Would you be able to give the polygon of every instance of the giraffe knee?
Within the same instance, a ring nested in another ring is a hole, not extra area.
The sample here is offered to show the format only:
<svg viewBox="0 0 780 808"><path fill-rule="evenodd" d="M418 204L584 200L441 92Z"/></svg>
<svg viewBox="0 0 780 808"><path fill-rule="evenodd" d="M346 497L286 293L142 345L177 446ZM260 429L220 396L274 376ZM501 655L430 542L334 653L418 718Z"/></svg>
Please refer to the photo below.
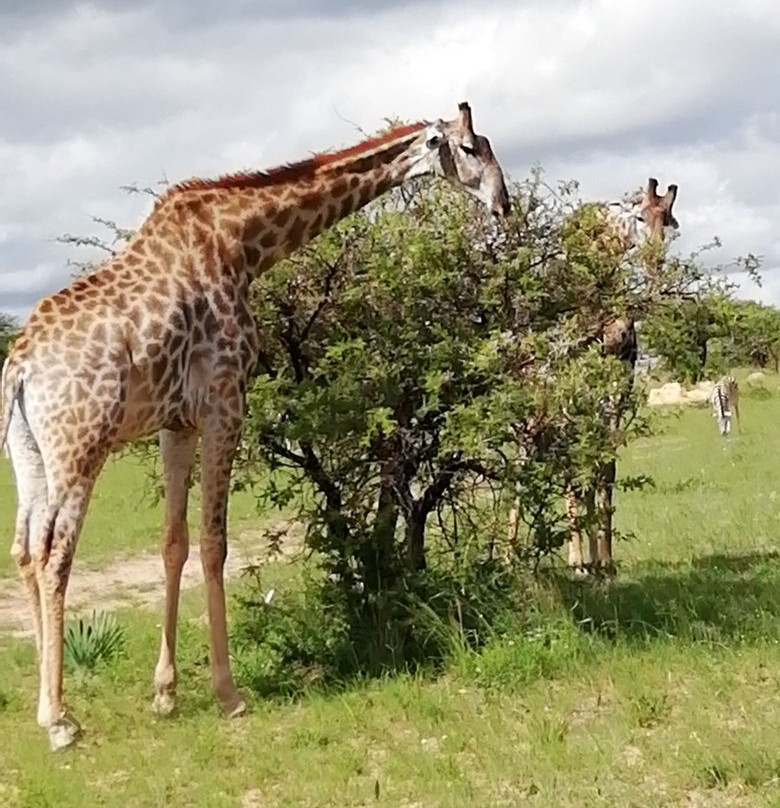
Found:
<svg viewBox="0 0 780 808"><path fill-rule="evenodd" d="M32 558L26 541L20 541L17 537L12 545L10 554L19 571L23 573L31 567Z"/></svg>
<svg viewBox="0 0 780 808"><path fill-rule="evenodd" d="M30 545L31 531L36 527L32 518L34 514L34 508L28 504L20 502L17 512L15 526L14 539L11 547L10 554L16 565L21 570L29 566L31 562Z"/></svg>
<svg viewBox="0 0 780 808"><path fill-rule="evenodd" d="M163 535L162 546L162 555L164 566L166 570L180 570L187 561L189 553L189 537L186 522L183 526L167 527Z"/></svg>
<svg viewBox="0 0 780 808"><path fill-rule="evenodd" d="M205 578L221 577L227 555L227 546L226 541L210 541L201 543L201 561Z"/></svg>
<svg viewBox="0 0 780 808"><path fill-rule="evenodd" d="M75 552L74 542L64 541L55 544L50 553L48 553L45 559L34 559L37 568L41 569L45 580L46 591L51 594L65 595Z"/></svg>

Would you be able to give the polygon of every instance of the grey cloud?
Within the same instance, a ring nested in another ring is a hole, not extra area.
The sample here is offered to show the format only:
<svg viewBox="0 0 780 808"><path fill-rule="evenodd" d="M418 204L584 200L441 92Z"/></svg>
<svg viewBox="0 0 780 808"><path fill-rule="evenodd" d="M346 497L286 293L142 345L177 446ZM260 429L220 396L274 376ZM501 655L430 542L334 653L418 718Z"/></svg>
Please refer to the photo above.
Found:
<svg viewBox="0 0 780 808"><path fill-rule="evenodd" d="M780 31L772 2L758 0L742 10L695 0L683 5L661 0L652 7L569 1L474 3L284 0L265 2L102 2L73 6L63 15L61 3L33 0L0 10L0 243L0 308L22 309L69 278L65 262L75 252L52 241L61 232L91 232L90 213L133 226L148 213L150 201L120 193L119 184L211 175L249 166L264 167L358 139L353 128L341 115L370 130L387 114L411 118L446 116L462 97L473 102L477 127L489 136L500 159L517 179L526 176L529 165L540 160L551 178L581 179L583 198L611 197L636 186L650 172L681 184L680 212L691 247L719 232L728 258L750 249L780 266L780 249L768 223L780 219L780 203L774 190L780 177L780 122L770 89L780 80L775 44ZM780 302L780 283L756 293Z"/></svg>
<svg viewBox="0 0 780 808"><path fill-rule="evenodd" d="M454 4L448 0L317 0L266 0L260 5L254 0L222 0L218 4L204 0L167 0L163 5L149 0L95 0L72 4L71 9L80 9L111 13L122 13L154 10L161 26L171 33L182 34L194 29L203 32L214 26L236 23L244 24L260 17L266 21L313 19L342 19L346 17L372 17L380 12L404 10L422 5L439 6L451 10ZM43 29L63 13L62 0L25 0L25 2L0 7L0 40Z"/></svg>

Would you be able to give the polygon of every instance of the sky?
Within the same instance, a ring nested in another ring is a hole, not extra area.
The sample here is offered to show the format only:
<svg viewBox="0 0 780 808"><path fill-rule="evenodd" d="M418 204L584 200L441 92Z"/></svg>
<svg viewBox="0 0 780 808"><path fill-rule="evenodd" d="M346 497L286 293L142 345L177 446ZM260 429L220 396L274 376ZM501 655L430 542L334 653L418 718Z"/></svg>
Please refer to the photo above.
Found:
<svg viewBox="0 0 780 808"><path fill-rule="evenodd" d="M69 261L90 258L89 252L56 242L60 234L102 234L93 215L135 228L151 210L151 198L122 191L121 186L266 168L360 140L356 127L372 132L391 116L406 120L454 118L459 100L470 101L477 131L488 136L507 174L520 181L539 162L549 181L577 179L584 199L615 199L655 176L680 188L675 210L683 231L673 248L686 254L717 236L723 245L706 259L725 266L748 251L763 257L763 287L745 280L739 295L780 305L780 4L775 0L742 0L736 4L707 0L485 0L464 2L384 0L198 0L70 2L63 0L0 3L0 310L23 318L38 299L70 282Z"/></svg>

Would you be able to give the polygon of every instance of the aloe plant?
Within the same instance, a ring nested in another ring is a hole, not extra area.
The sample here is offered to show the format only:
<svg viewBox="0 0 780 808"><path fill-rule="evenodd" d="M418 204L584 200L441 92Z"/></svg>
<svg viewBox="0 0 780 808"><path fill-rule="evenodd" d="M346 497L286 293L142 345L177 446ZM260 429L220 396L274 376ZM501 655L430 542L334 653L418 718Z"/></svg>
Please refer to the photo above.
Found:
<svg viewBox="0 0 780 808"><path fill-rule="evenodd" d="M69 622L66 628L64 639L64 660L66 665L73 670L93 671L101 662L107 662L119 655L124 645L124 630L113 614L93 611L90 619L81 618Z"/></svg>

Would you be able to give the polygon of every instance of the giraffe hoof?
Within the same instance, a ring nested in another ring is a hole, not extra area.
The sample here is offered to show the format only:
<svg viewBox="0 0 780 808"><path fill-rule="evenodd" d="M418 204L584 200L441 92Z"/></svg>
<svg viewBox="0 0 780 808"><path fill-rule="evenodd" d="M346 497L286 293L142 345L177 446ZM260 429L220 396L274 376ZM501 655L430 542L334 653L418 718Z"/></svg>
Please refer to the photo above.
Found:
<svg viewBox="0 0 780 808"><path fill-rule="evenodd" d="M224 716L229 719L239 718L247 713L247 706L245 701L242 698L238 697L233 703L223 705Z"/></svg>
<svg viewBox="0 0 780 808"><path fill-rule="evenodd" d="M157 693L154 698L152 705L153 712L159 716L164 717L170 716L175 711L175 695L171 693Z"/></svg>
<svg viewBox="0 0 780 808"><path fill-rule="evenodd" d="M48 731L51 750L56 752L67 748L74 744L82 735L82 729L78 721L69 714L65 714L53 724L49 726Z"/></svg>

